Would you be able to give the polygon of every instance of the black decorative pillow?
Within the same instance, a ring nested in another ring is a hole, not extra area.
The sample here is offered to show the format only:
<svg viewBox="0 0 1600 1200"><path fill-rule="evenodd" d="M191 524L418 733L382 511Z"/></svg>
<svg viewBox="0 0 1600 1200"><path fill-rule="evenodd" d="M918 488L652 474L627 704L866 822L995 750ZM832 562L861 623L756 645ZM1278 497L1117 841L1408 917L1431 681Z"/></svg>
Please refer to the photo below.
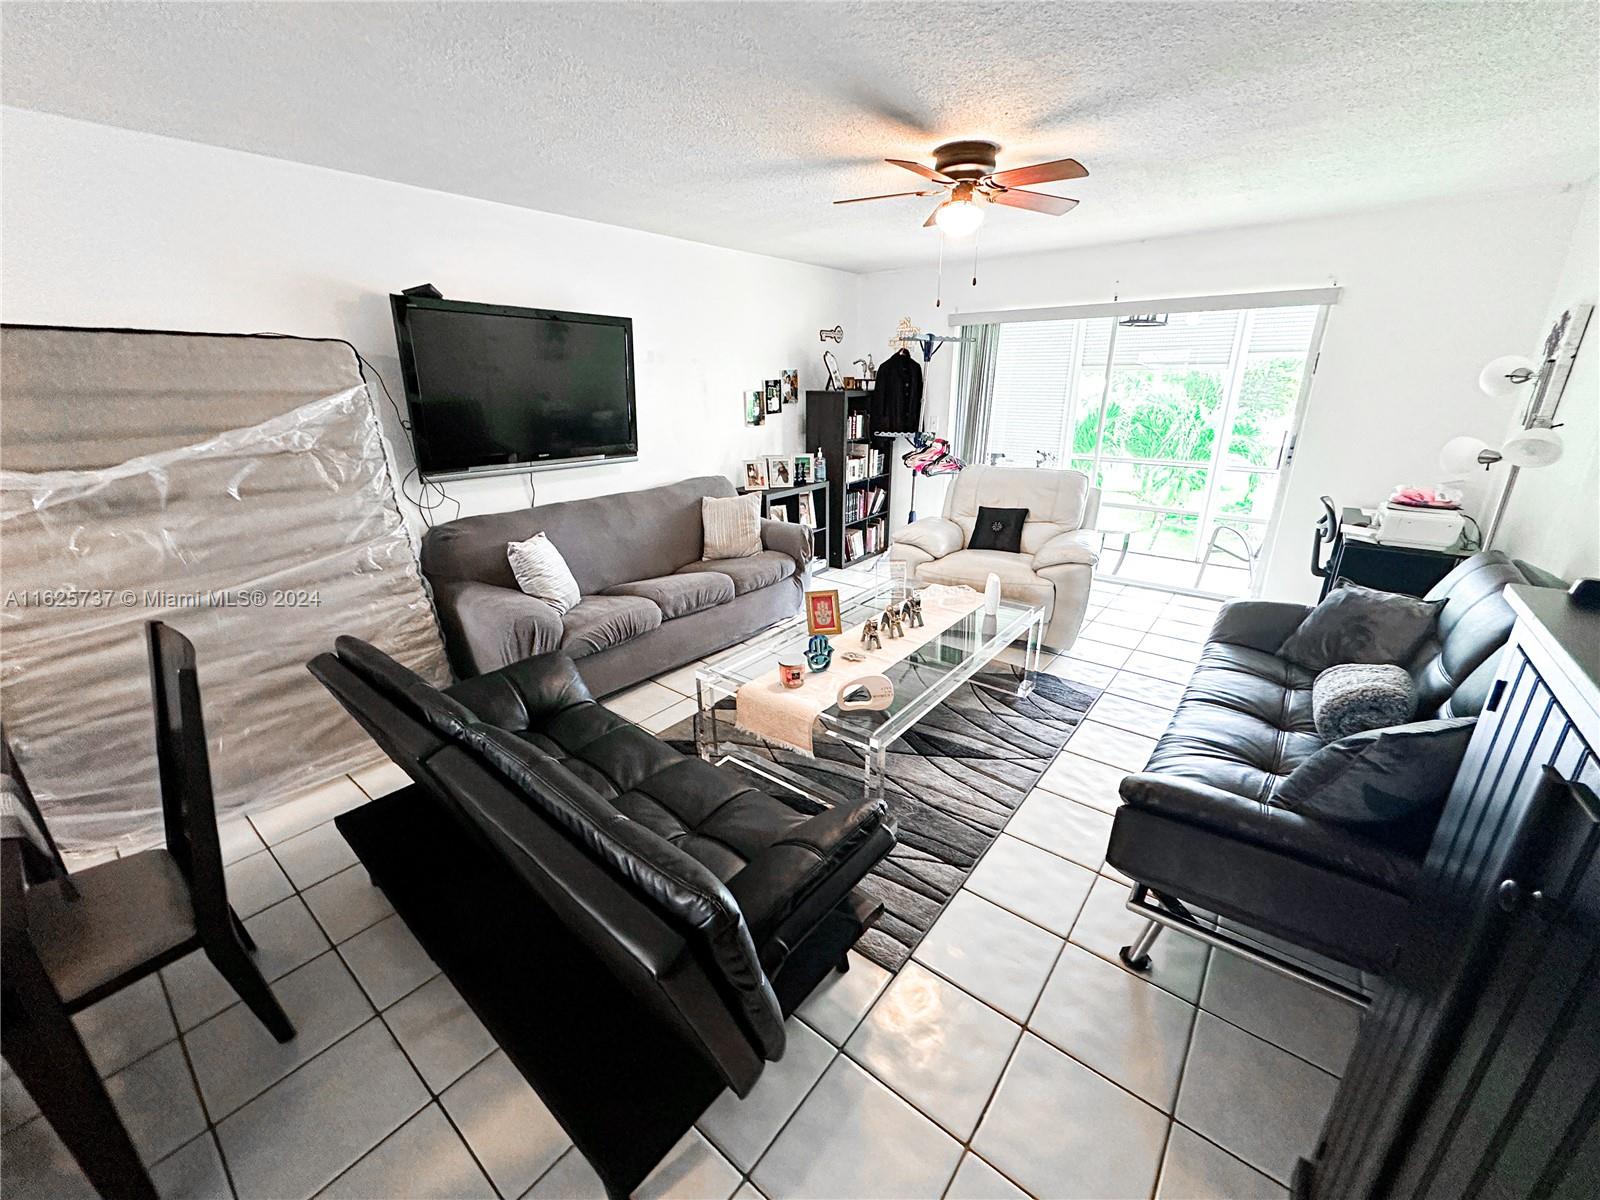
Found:
<svg viewBox="0 0 1600 1200"><path fill-rule="evenodd" d="M1424 721L1351 735L1330 743L1301 763L1278 788L1272 803L1304 816L1346 826L1411 853L1421 853L1427 846L1472 735L1476 717Z"/></svg>
<svg viewBox="0 0 1600 1200"><path fill-rule="evenodd" d="M1399 665L1351 663L1330 667L1316 676L1312 689L1312 712L1318 735L1327 743L1353 734L1400 725L1410 721L1416 707L1415 684L1407 670Z"/></svg>
<svg viewBox="0 0 1600 1200"><path fill-rule="evenodd" d="M1408 596L1359 586L1341 580L1281 646L1277 656L1315 672L1344 663L1403 665L1433 633L1445 601L1427 601Z"/></svg>
<svg viewBox="0 0 1600 1200"><path fill-rule="evenodd" d="M998 508L980 507L969 543L969 549L994 550L1015 553L1019 553L1022 533L1028 510L1024 508Z"/></svg>

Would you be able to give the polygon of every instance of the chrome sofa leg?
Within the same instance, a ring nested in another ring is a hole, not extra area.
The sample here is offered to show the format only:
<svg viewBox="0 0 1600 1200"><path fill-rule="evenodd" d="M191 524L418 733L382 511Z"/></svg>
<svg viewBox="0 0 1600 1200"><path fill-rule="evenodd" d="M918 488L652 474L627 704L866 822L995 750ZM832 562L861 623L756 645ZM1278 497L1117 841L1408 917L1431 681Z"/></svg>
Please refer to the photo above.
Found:
<svg viewBox="0 0 1600 1200"><path fill-rule="evenodd" d="M1151 963L1149 952L1163 928L1156 921L1150 920L1132 945L1120 947L1119 958L1130 969L1141 973L1149 970Z"/></svg>

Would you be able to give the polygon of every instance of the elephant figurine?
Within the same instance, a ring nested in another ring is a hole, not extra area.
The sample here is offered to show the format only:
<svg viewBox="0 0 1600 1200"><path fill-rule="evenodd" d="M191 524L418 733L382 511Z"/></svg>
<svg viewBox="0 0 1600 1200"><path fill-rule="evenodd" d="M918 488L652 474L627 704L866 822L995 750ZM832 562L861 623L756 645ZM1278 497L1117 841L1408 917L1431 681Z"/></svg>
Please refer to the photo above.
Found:
<svg viewBox="0 0 1600 1200"><path fill-rule="evenodd" d="M898 605L891 605L885 609L881 619L882 628L886 636L892 639L904 637L904 630Z"/></svg>
<svg viewBox="0 0 1600 1200"><path fill-rule="evenodd" d="M920 593L913 593L906 600L903 607L909 627L920 628L925 624L923 615L922 602Z"/></svg>
<svg viewBox="0 0 1600 1200"><path fill-rule="evenodd" d="M869 617L864 621L861 632L861 644L864 650L877 650L882 648L879 620Z"/></svg>
<svg viewBox="0 0 1600 1200"><path fill-rule="evenodd" d="M825 671L830 666L833 653L833 649L828 638L821 634L814 634L809 640L805 655L806 661L811 671L816 672Z"/></svg>

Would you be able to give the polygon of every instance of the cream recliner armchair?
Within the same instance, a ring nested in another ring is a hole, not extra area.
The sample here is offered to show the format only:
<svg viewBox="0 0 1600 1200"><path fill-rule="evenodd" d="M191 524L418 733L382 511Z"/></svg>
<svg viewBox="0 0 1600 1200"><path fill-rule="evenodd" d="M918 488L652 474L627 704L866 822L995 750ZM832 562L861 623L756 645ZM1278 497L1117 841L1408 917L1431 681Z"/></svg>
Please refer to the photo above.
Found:
<svg viewBox="0 0 1600 1200"><path fill-rule="evenodd" d="M1060 651L1071 647L1084 617L1101 537L1095 529L1101 493L1082 472L971 465L954 478L947 492L942 517L918 520L893 535L890 560L905 562L916 581L929 584L966 585L982 591L991 572L999 575L1003 597L1043 605L1045 612L1044 644ZM980 507L1027 509L1019 553L967 549Z"/></svg>

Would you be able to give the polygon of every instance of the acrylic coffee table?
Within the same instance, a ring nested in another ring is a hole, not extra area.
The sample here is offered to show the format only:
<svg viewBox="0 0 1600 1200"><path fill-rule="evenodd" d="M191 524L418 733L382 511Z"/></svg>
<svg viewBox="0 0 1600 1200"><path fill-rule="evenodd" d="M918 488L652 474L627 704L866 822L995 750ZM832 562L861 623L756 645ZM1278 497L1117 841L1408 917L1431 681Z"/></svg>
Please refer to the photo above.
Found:
<svg viewBox="0 0 1600 1200"><path fill-rule="evenodd" d="M819 748L827 738L855 749L862 757L862 794L874 799L883 795L888 749L945 699L1023 638L1027 644L1014 664L1023 670L1013 686L979 678L976 684L1024 697L1033 690L1033 675L1039 668L1044 608L1002 599L997 615L988 618L981 606L883 672L896 686L893 701L885 711L839 711L836 706L823 709L813 734ZM827 801L814 781L762 756L730 737L735 722L729 702L746 682L775 677L780 658L802 655L809 637L803 613L764 632L743 647L697 671L696 747L702 759L739 766L789 789ZM847 629L882 610L896 594L896 583L887 580L842 603L842 625ZM850 648L851 634L832 638L835 654L829 673L848 680L848 665L840 656Z"/></svg>

